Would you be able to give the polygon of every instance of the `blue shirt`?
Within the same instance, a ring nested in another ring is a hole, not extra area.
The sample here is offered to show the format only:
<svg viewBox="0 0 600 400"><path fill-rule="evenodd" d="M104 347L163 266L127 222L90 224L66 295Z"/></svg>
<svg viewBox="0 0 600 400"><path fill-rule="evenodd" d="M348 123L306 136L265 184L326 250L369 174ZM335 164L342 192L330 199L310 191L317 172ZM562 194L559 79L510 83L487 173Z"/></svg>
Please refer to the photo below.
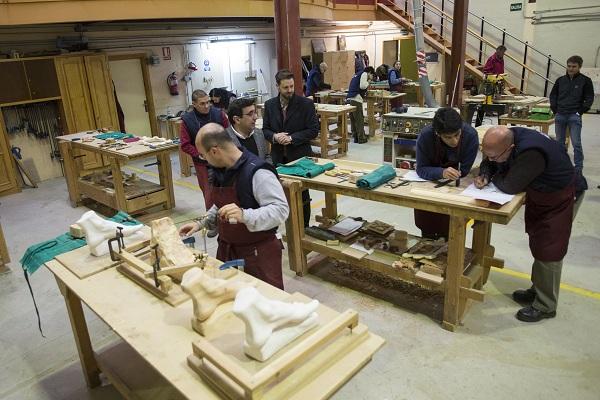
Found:
<svg viewBox="0 0 600 400"><path fill-rule="evenodd" d="M435 132L432 125L425 127L419 134L417 141L416 157L417 163L416 172L421 178L429 180L437 180L443 178L444 164L454 164L455 168L460 164L460 171L462 177L466 176L470 171L475 160L479 149L479 140L477 132L474 128L463 122L461 137L458 148L452 148L444 143Z"/></svg>

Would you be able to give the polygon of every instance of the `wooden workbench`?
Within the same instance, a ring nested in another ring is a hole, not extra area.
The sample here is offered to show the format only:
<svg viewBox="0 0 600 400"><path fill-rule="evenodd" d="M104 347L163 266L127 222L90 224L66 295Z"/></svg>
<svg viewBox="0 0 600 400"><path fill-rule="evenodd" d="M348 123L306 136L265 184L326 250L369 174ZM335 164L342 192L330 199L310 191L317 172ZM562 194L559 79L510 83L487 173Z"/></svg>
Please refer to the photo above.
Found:
<svg viewBox="0 0 600 400"><path fill-rule="evenodd" d="M210 400L224 397L185 362L193 352L193 345L202 338L191 328L192 304L190 300L174 307L158 299L112 267L81 280L56 260L45 264L54 275L65 301L86 382L91 389L100 385L100 373L104 374L125 398L165 400L194 399ZM329 397L365 365L383 344L383 339L369 332L360 322L355 328L341 335L342 342L361 331L360 341L333 354L329 351L331 347L326 346L323 355L317 354L314 358L299 360L288 379L282 376L277 388L265 391L265 397L257 395L255 399L323 399ZM249 359L242 354L243 336L243 322L229 314L205 338L216 346L221 345L229 363L238 365L237 359L244 365L239 370L245 374L265 372L285 356L285 348L268 361L261 363ZM100 351L93 349L82 307L83 302L122 339L116 350ZM284 301L299 297L286 293L239 271L241 279L256 281L257 289L267 297ZM318 310L319 320L341 314L321 304ZM295 341L289 351L290 355L315 335L308 333ZM127 354L125 367L114 359L123 351Z"/></svg>
<svg viewBox="0 0 600 400"><path fill-rule="evenodd" d="M379 94L380 90L369 90L366 101L367 103L367 122L369 130L369 134L372 138L376 132L378 127L375 116L376 112L382 115L391 112L391 100L397 99L406 95L406 93L389 93Z"/></svg>
<svg viewBox="0 0 600 400"><path fill-rule="evenodd" d="M514 106L527 106L540 105L547 102L549 98L526 95L503 95L499 98L494 100L492 104L484 104L485 100L485 95L481 94L474 96L470 96L464 99L464 103L462 109L462 116L465 121L470 124L476 111L480 110L483 113L487 112L494 113L500 116L509 112L509 107ZM482 122L477 119L475 126L479 126Z"/></svg>
<svg viewBox="0 0 600 400"><path fill-rule="evenodd" d="M119 150L99 147L104 141L96 138L93 142L72 141L72 139L92 136L85 133L78 133L58 137L71 204L75 208L81 201L83 195L112 208L134 214L151 207L162 205L166 211L175 207L171 163L169 153L177 150L178 144L171 144L152 149L137 142L130 143L129 147ZM140 179L131 184L125 184L121 168L130 161L155 157L158 164L159 184ZM99 155L104 161L104 166L91 170L84 170L82 166L80 150ZM84 178L91 173L103 171L111 170L113 188L108 188Z"/></svg>
<svg viewBox="0 0 600 400"><path fill-rule="evenodd" d="M424 98L420 87L420 83L417 81L413 81L403 85L403 91L406 93L410 93L414 91L417 97L417 101L420 107L425 107ZM445 83L441 82L435 82L430 84L430 85L434 99L437 97L437 93L440 92L445 85ZM442 98L441 102L444 103L444 101Z"/></svg>
<svg viewBox="0 0 600 400"><path fill-rule="evenodd" d="M311 144L320 148L320 154L322 158L333 158L342 157L346 155L348 151L348 114L356 109L356 106L346 105L342 105L315 103L316 111L320 118L320 134L315 140L311 141ZM335 129L330 131L329 126L333 118L338 126ZM329 151L337 148L337 153L329 156ZM331 141L337 142L330 145Z"/></svg>
<svg viewBox="0 0 600 400"><path fill-rule="evenodd" d="M290 268L300 276L306 274L311 266L307 261L306 254L313 251L329 257L376 271L392 277L427 286L435 290L443 291L445 295L442 327L453 331L461 321L469 300L483 300L483 293L478 291L486 281L491 266L502 266L502 261L494 258L494 249L490 244L492 223L508 224L524 202L524 194L517 194L512 201L497 209L482 207L465 202L460 202L453 198L449 199L436 197L441 193L457 194L469 185L473 179L462 178L460 188L448 186L434 189L434 182L414 182L409 185L393 189L382 186L373 190L363 190L348 182L340 183L338 178L323 174L311 179L285 175L280 175L290 204L290 216L286 223L286 230ZM342 195L406 207L446 214L450 216L450 222L446 276L442 283L433 286L428 282L424 282L410 272L392 268L392 263L400 258L389 253L376 252L361 259L357 259L342 253L344 247L328 247L325 242L305 235L303 228L303 213L301 192L306 189L316 190L325 192L325 207L322 211L323 217L334 218L338 215L336 195ZM474 219L472 250L474 254L473 261L465 268L465 243L467 222ZM342 160L333 160L337 167L348 170L373 170L380 165ZM330 161L319 160L319 164Z"/></svg>
<svg viewBox="0 0 600 400"><path fill-rule="evenodd" d="M517 125L523 125L529 127L535 127L539 126L542 132L548 134L550 126L554 124L556 118L552 118L545 120L540 120L525 118L519 118L509 117L508 114L504 114L498 117L499 125L510 125L508 124Z"/></svg>

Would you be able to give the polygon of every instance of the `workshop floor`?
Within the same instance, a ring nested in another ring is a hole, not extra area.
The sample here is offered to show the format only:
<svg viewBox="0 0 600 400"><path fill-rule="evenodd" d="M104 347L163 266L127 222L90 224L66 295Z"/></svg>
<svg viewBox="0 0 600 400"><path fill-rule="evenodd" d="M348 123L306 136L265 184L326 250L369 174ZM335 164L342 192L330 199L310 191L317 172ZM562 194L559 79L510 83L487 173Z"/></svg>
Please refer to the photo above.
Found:
<svg viewBox="0 0 600 400"><path fill-rule="evenodd" d="M600 309L600 201L600 156L599 115L584 115L583 138L586 157L584 171L590 186L573 227L569 252L564 263L561 295L557 318L534 324L524 324L513 317L519 306L509 298L514 289L528 287L531 259L521 211L508 226L494 225L492 239L497 256L505 260L505 270L493 270L486 286L485 302L474 304L462 326L454 334L441 329L439 323L422 314L412 312L367 295L326 282L312 275L298 279L288 268L287 257L284 261L285 286L288 292L300 291L339 311L352 308L358 311L361 319L372 331L386 339L386 344L362 370L335 395L335 399L524 399L598 399L600 389L600 347L597 331ZM0 275L0 399L15 400L37 399L100 400L122 398L110 384L88 392L81 370L64 302L51 273L42 268L32 276L31 282L40 311L45 337L40 336L30 296L18 261L28 246L59 235L87 209L70 207L64 178L41 182L39 189L26 189L21 193L1 198L0 215L12 260L8 271ZM369 204L357 199L340 198L338 211L373 219L378 218L416 234L411 210L377 203ZM177 174L175 188L177 206L172 216L178 224L203 212L203 202L194 176L180 180ZM86 310L90 332L96 348L118 341L117 337L96 315ZM382 140L378 139L363 145L350 144L350 159L379 163L382 156ZM145 168L140 163L128 169L150 180L157 179L155 167ZM313 193L313 213L325 204L320 193ZM214 255L217 243L212 238L209 252ZM174 171L178 171L177 159L173 157Z"/></svg>

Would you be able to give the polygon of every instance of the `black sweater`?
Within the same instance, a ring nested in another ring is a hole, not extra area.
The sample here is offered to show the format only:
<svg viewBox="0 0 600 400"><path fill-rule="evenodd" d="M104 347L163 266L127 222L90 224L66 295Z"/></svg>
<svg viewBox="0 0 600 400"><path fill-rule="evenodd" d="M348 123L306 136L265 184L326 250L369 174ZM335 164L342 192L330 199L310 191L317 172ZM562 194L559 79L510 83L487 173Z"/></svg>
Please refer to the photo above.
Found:
<svg viewBox="0 0 600 400"><path fill-rule="evenodd" d="M555 113L568 114L572 114L576 113L583 114L589 110L594 100L594 93L593 84L590 78L582 74L578 73L572 78L567 74L557 79L553 87L549 97L552 111Z"/></svg>

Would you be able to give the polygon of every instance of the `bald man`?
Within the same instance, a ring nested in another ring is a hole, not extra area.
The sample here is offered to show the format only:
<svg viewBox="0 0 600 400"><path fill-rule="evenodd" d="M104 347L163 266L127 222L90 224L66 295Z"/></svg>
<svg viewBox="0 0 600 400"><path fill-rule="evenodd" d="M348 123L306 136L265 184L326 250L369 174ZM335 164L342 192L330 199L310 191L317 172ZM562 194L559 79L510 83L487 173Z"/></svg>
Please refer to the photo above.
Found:
<svg viewBox="0 0 600 400"><path fill-rule="evenodd" d="M502 191L512 194L526 191L525 216L525 229L529 236L529 246L534 258L531 275L532 287L525 290L518 290L513 293L513 300L527 306L519 310L516 316L519 320L526 322L536 322L546 318L555 318L557 305L563 259L568 249L572 223L575 193L575 179L574 168L564 148L557 142L543 134L531 129L515 127L498 126L490 129L485 134L482 145L482 151L485 157L481 165L481 173L475 180L475 185L480 188L492 182Z"/></svg>
<svg viewBox="0 0 600 400"><path fill-rule="evenodd" d="M289 209L286 198L274 167L244 148L238 148L224 128L216 123L208 123L200 129L196 138L196 146L200 155L213 167L211 194L214 204L205 218L200 221L187 224L181 227L179 233L184 236L188 236L208 225L214 225L219 217L217 258L222 261L245 259L245 272L283 290L282 269L282 243L276 233L279 225L287 219Z"/></svg>

